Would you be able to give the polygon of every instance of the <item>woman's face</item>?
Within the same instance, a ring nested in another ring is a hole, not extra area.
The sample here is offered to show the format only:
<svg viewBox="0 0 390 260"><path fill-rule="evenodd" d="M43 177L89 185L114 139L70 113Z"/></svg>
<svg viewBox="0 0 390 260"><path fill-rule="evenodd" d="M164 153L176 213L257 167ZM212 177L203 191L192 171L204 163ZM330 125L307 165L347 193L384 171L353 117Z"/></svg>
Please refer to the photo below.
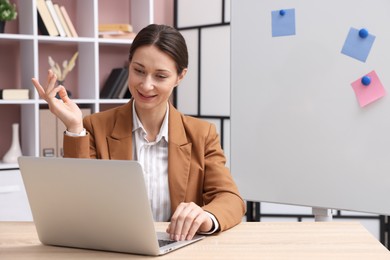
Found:
<svg viewBox="0 0 390 260"><path fill-rule="evenodd" d="M129 89L135 101L137 112L155 112L160 111L165 112L166 108L166 104L173 90L179 83L185 75L186 71L185 69L181 75L177 75L176 65L173 59L168 55L160 50L152 45L139 47L135 52L129 66Z"/></svg>

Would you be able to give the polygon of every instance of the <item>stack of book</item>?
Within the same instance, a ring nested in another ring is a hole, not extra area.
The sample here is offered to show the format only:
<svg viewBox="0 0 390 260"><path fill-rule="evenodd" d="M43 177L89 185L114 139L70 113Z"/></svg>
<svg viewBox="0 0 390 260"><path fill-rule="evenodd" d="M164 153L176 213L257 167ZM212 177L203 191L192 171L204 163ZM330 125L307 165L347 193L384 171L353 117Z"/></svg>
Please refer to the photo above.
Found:
<svg viewBox="0 0 390 260"><path fill-rule="evenodd" d="M5 100L22 100L29 99L29 89L0 89L0 99Z"/></svg>
<svg viewBox="0 0 390 260"><path fill-rule="evenodd" d="M37 9L38 17L38 28L42 35L56 36L67 37L79 37L72 22L69 17L68 13L64 7L52 2L52 0L36 0Z"/></svg>
<svg viewBox="0 0 390 260"><path fill-rule="evenodd" d="M133 32L133 28L130 24L122 23L115 23L111 24L99 24L99 36L100 38L121 39L134 39L135 35L137 35Z"/></svg>
<svg viewBox="0 0 390 260"><path fill-rule="evenodd" d="M130 92L128 88L128 68L126 67L121 67L119 68L114 68L110 73L100 93L100 98L103 99L122 99L129 98L131 97Z"/></svg>

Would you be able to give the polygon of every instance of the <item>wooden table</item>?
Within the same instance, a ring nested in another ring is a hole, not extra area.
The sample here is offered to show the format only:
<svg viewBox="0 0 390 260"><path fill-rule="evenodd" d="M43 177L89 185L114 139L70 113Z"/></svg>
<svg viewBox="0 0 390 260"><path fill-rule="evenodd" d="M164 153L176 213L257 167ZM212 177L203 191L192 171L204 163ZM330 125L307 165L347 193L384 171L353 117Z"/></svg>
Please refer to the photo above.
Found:
<svg viewBox="0 0 390 260"><path fill-rule="evenodd" d="M42 245L38 240L34 224L30 222L0 222L0 260L10 259L14 260L21 259L154 259L243 259L316 259L367 259L371 260L390 259L390 252L381 244L358 222L309 222L278 223L264 222L244 222L234 228L217 235L208 237L201 241L158 258L145 256L68 248ZM156 223L157 230L165 230L167 223Z"/></svg>

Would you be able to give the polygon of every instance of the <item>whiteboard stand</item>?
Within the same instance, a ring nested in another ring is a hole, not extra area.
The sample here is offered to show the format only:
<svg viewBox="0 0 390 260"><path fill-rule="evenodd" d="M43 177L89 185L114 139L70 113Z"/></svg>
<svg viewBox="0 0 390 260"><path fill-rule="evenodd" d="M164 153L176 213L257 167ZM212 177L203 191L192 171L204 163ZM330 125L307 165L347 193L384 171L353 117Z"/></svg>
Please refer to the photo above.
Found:
<svg viewBox="0 0 390 260"><path fill-rule="evenodd" d="M312 212L315 218L315 222L327 222L332 221L332 210L330 209L315 207L313 207L312 210Z"/></svg>

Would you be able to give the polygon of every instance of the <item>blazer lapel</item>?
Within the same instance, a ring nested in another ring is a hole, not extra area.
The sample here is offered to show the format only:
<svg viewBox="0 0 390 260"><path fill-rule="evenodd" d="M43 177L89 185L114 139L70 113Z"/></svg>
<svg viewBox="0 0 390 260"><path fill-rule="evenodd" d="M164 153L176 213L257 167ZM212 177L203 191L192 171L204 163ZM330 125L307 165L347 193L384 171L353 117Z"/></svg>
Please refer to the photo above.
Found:
<svg viewBox="0 0 390 260"><path fill-rule="evenodd" d="M184 202L186 193L189 175L191 158L191 152L192 144L188 143L181 115L170 103L169 121L168 154L168 177L170 194L172 214L180 202Z"/></svg>
<svg viewBox="0 0 390 260"><path fill-rule="evenodd" d="M172 213L179 204L185 200L190 168L192 143L188 143L181 115L170 103L169 122L168 126L169 130L168 153L168 178ZM125 160L132 160L132 129L133 125L132 114L132 100L129 103L123 106L118 110L117 119L111 135L107 139L110 159Z"/></svg>
<svg viewBox="0 0 390 260"><path fill-rule="evenodd" d="M132 125L133 121L132 116L132 100L125 105L119 108L117 112L115 124L111 134L112 135L107 137L107 141L110 159L117 160L132 160Z"/></svg>

